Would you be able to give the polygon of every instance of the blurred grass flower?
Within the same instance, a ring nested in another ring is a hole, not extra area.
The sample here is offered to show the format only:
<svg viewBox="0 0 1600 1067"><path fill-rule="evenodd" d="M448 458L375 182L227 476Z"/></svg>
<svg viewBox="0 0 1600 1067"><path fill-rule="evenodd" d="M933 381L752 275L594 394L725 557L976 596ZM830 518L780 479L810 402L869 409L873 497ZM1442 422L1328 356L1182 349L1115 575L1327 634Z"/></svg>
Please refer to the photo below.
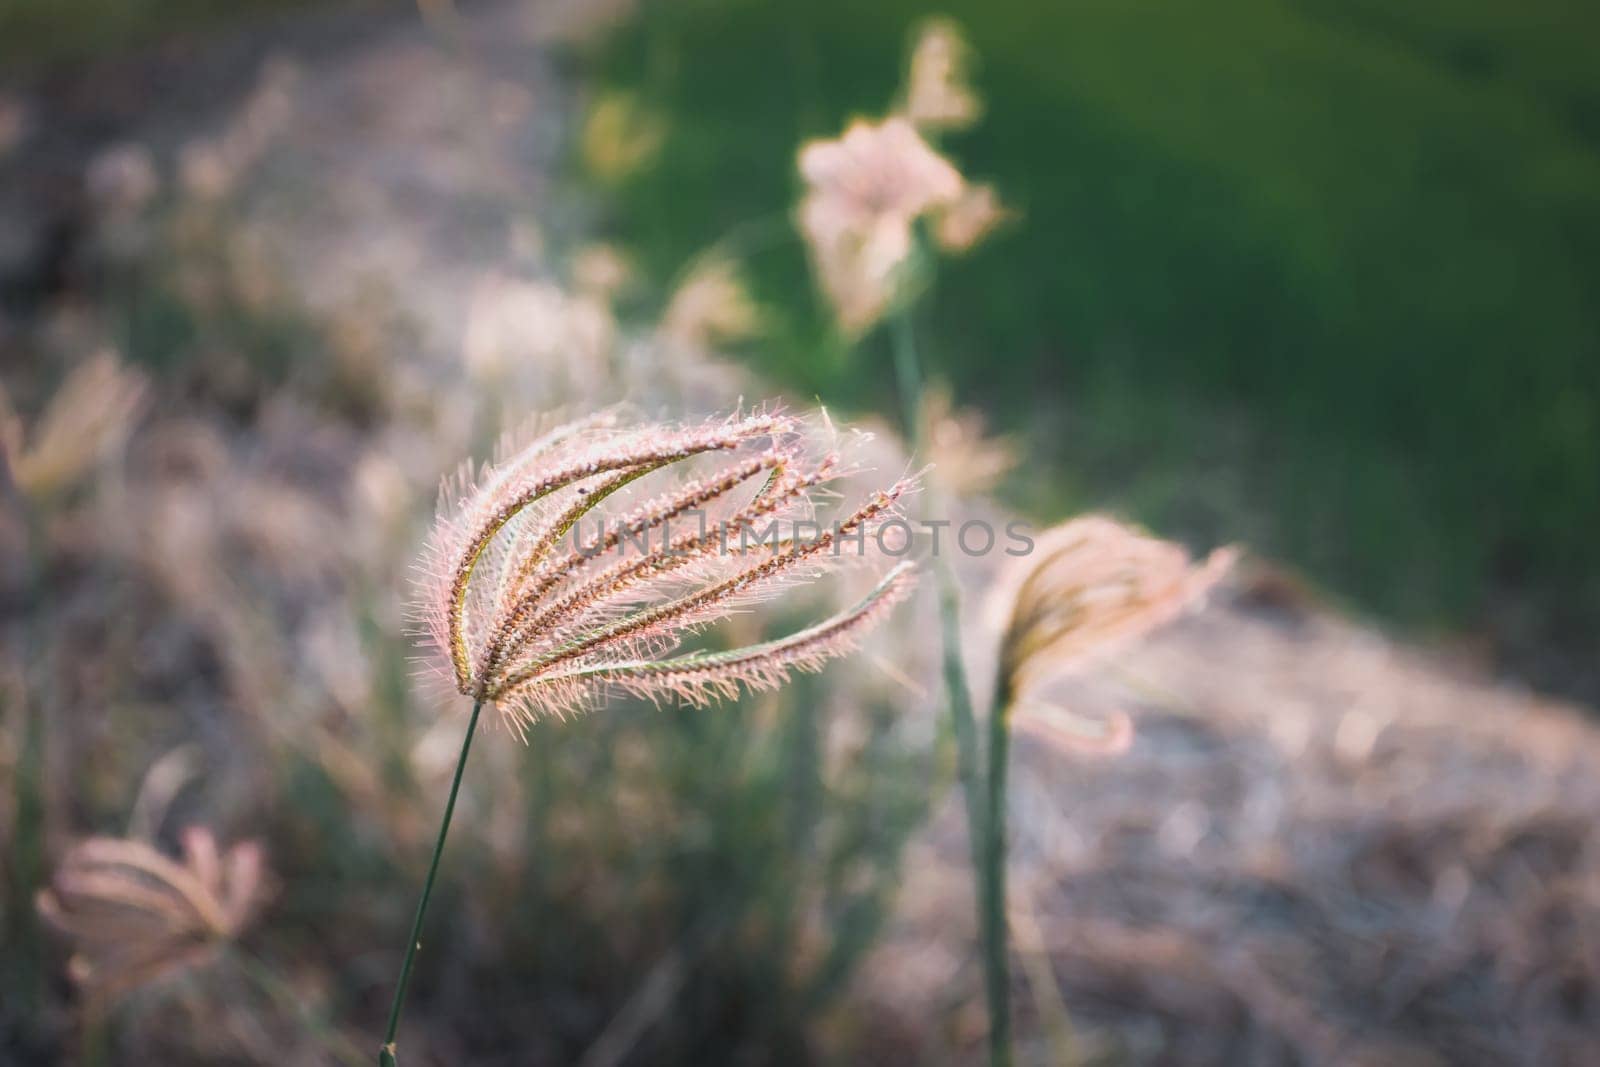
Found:
<svg viewBox="0 0 1600 1067"><path fill-rule="evenodd" d="M897 271L913 252L916 220L959 201L965 182L955 166L929 146L906 117L893 116L876 123L857 119L839 139L811 141L799 151L799 168L808 188L799 208L799 224L808 242L819 280L846 332L862 333L882 316L896 296Z"/></svg>
<svg viewBox="0 0 1600 1067"><path fill-rule="evenodd" d="M1236 548L1220 548L1196 565L1183 546L1151 536L1105 516L1086 515L1054 527L1038 537L1034 549L1001 581L1008 610L1000 656L1001 684L1016 698L1036 692L1050 680L1136 640L1201 602L1238 558Z"/></svg>
<svg viewBox="0 0 1600 1067"><path fill-rule="evenodd" d="M183 832L181 860L171 858L142 840L92 837L71 848L56 870L50 887L39 894L37 906L46 919L68 936L75 946L69 972L94 1004L103 1006L138 988L207 965L222 947L237 939L259 913L266 899L268 882L263 850L255 840L238 843L223 851L210 830L196 826Z"/></svg>
<svg viewBox="0 0 1600 1067"><path fill-rule="evenodd" d="M934 217L933 238L942 250L955 254L962 254L977 246L997 227L1015 216L1015 212L1003 205L994 187L987 183L967 183L959 197L947 208Z"/></svg>
<svg viewBox="0 0 1600 1067"><path fill-rule="evenodd" d="M991 185L971 183L924 137L969 126L981 116L981 102L965 79L971 51L958 28L946 19L925 22L914 40L905 83L895 110L878 122L856 119L838 139L810 141L799 150L798 165L807 190L798 210L798 224L808 244L816 276L845 334L857 336L865 332L903 298L904 269L916 249L916 223L927 220L934 243L945 252L960 253L972 249L1010 215Z"/></svg>
<svg viewBox="0 0 1600 1067"><path fill-rule="evenodd" d="M90 201L103 216L112 220L126 219L140 213L160 192L161 184L152 153L142 144L128 142L115 145L97 154L90 162L84 174L84 189Z"/></svg>
<svg viewBox="0 0 1600 1067"><path fill-rule="evenodd" d="M591 107L581 135L581 154L591 173L604 182L618 182L637 172L654 158L665 139L666 129L664 120L644 104L635 94L612 90L601 95Z"/></svg>
<svg viewBox="0 0 1600 1067"><path fill-rule="evenodd" d="M735 264L725 257L713 255L696 265L671 296L661 322L661 334L670 341L693 348L744 340L756 335L761 329L761 314Z"/></svg>
<svg viewBox="0 0 1600 1067"><path fill-rule="evenodd" d="M971 48L957 25L948 19L936 18L923 23L916 34L909 63L902 106L903 115L920 129L931 131L965 129L977 121L982 114L982 102L968 83L967 72L971 59Z"/></svg>
<svg viewBox="0 0 1600 1067"><path fill-rule="evenodd" d="M532 372L547 380L558 367L573 381L593 386L603 374L617 341L618 327L610 306L611 295L590 287L571 292L547 280L530 280L496 272L479 280L471 294L462 346L463 357L470 374L482 384L501 390L518 381L519 372ZM596 259L584 264L592 283L600 283L602 263Z"/></svg>
<svg viewBox="0 0 1600 1067"><path fill-rule="evenodd" d="M178 183L183 192L198 203L214 203L228 197L257 168L294 117L302 71L294 62L280 57L267 61L249 97L216 137L189 141L179 152Z"/></svg>
<svg viewBox="0 0 1600 1067"><path fill-rule="evenodd" d="M959 497L991 491L1019 461L1015 443L1007 438L987 435L982 412L972 408L955 408L952 391L947 384L937 383L923 390L919 434L930 463L929 480L947 493Z"/></svg>
<svg viewBox="0 0 1600 1067"><path fill-rule="evenodd" d="M979 911L991 1008L991 1064L1010 1063L1009 973L1006 906L1007 792L1010 734L1013 723L1074 751L1118 752L1132 740L1132 722L1122 715L1097 723L1040 698L1042 687L1056 676L1141 637L1198 603L1230 569L1237 555L1233 548L1218 549L1196 566L1182 546L1155 538L1101 515L1080 516L1043 533L998 585L998 601L1005 619L989 721L979 871Z"/></svg>
<svg viewBox="0 0 1600 1067"><path fill-rule="evenodd" d="M624 254L612 244L594 243L580 249L574 257L571 270L573 285L579 292L596 297L608 303L633 280L633 268Z"/></svg>
<svg viewBox="0 0 1600 1067"><path fill-rule="evenodd" d="M122 446L145 403L147 381L138 371L125 367L112 351L102 351L71 371L29 432L0 389L0 449L9 463L12 480L25 496L37 504L72 489L100 458Z"/></svg>

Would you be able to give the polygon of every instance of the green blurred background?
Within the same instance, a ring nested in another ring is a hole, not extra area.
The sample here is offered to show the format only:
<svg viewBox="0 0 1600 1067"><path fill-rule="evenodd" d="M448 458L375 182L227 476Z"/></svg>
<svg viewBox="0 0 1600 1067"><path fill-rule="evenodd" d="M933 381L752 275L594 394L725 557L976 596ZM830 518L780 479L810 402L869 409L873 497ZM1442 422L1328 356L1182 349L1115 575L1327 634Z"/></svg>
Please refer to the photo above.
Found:
<svg viewBox="0 0 1600 1067"><path fill-rule="evenodd" d="M1593 63L1597 10L1553 0L1520 5L1235 0L1201 7L1139 2L757 3L744 0L655 4L600 52L605 81L635 91L671 125L662 159L618 187L615 226L659 271L796 194L793 147L807 137L835 135L850 114L889 104L908 28L931 10L951 15L970 33L989 110L982 124L946 143L968 174L991 180L1024 215L1018 225L943 272L925 331L935 364L1031 447L1015 498L1042 515L1107 501L1161 527L1203 537L1242 537L1301 566L1327 587L1415 628L1482 631L1514 656L1563 645L1592 658L1600 561L1600 347L1600 65ZM864 405L888 402L889 364L831 359L822 311L810 296L802 250L792 241L753 258L763 300L783 311L779 334L750 353L799 389Z"/></svg>

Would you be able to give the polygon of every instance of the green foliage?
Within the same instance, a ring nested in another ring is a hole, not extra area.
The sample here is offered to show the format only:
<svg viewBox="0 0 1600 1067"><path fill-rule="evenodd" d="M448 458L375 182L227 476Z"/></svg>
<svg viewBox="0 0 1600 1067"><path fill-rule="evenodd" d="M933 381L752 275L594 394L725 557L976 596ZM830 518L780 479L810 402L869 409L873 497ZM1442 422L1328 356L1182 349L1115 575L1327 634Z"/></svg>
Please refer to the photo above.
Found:
<svg viewBox="0 0 1600 1067"><path fill-rule="evenodd" d="M971 33L989 111L981 125L945 145L971 175L995 181L1024 221L943 273L932 309L928 362L1033 440L1037 455L1020 497L1045 513L1103 501L1194 532L1249 536L1376 606L1416 621L1471 617L1495 578L1552 583L1595 572L1600 551L1600 332L1591 297L1600 274L1600 79L1584 45L1600 27L1594 14L1547 0L1522 8L1241 1L1200 7L1094 0L1055 5L959 0L940 6ZM907 29L929 9L899 0L872 5L704 0L651 7L597 57L603 79L647 97L672 126L661 158L619 188L616 226L660 276L716 234L795 200L794 150L805 137L835 135L850 113L882 111L894 93ZM852 367L832 349L796 243L752 257L761 298L781 311L759 358L799 388L845 404L888 406L888 359L870 343ZM1232 483L1213 500L1191 489L1222 476Z"/></svg>

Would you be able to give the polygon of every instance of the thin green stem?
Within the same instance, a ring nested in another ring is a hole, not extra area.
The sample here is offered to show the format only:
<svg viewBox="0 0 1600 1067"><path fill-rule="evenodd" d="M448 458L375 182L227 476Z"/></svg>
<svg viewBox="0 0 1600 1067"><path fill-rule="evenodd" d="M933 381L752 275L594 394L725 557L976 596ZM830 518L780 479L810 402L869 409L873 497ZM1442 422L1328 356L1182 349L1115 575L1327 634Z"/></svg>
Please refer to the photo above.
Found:
<svg viewBox="0 0 1600 1067"><path fill-rule="evenodd" d="M1003 674L997 681L989 718L985 810L987 821L983 835L984 850L981 868L983 887L980 893L981 925L985 955L985 970L991 1018L990 1035L990 1055L992 1067L1009 1067L1011 1061L1009 998L1009 969L1006 902L1007 814L1006 795L1009 753L1011 692Z"/></svg>
<svg viewBox="0 0 1600 1067"><path fill-rule="evenodd" d="M904 430L912 451L917 452L921 447L921 416L923 381L912 321L911 305L907 303L896 310L891 319L892 344L898 394L901 401Z"/></svg>
<svg viewBox="0 0 1600 1067"><path fill-rule="evenodd" d="M938 584L941 627L943 676L956 746L957 772L965 801L983 955L987 1006L990 1019L990 1053L992 1067L1009 1067L1011 1060L1009 1013L1009 977L1004 916L1004 805L1006 745L1004 735L996 746L992 719L987 783L981 770L976 720L962 653L960 622L960 586L947 558L935 548L934 567ZM906 432L914 450L920 448L923 383L909 301L894 312L891 323L896 374ZM932 490L928 494L930 511L938 508ZM1002 765L997 779L995 773L997 754Z"/></svg>
<svg viewBox="0 0 1600 1067"><path fill-rule="evenodd" d="M379 1067L396 1067L396 1035L420 940L421 929L439 867L442 854L467 760L484 701L480 699L475 701L463 741L427 876L423 886L398 982L384 1039L379 1055Z"/></svg>
<svg viewBox="0 0 1600 1067"><path fill-rule="evenodd" d="M976 720L961 653L959 587L949 566L941 561L936 566L943 652L942 670L956 747L957 776L963 792L968 823L970 851L974 872L981 871L985 854L982 835L988 824L984 812L984 788L979 761L979 745Z"/></svg>

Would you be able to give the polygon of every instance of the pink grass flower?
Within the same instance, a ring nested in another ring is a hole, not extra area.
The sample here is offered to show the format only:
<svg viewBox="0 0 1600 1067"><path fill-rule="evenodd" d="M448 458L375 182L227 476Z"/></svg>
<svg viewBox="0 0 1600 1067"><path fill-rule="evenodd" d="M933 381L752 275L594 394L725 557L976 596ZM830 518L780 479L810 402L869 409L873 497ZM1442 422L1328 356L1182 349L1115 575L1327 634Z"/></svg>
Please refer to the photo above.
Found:
<svg viewBox="0 0 1600 1067"><path fill-rule="evenodd" d="M1019 728L1067 742L1067 747L1116 752L1131 742L1131 723L1123 716L1107 722L1091 722L1039 696L1048 681L1097 661L1139 639L1199 604L1235 564L1237 549L1220 547L1196 565L1183 546L1149 535L1104 516L1088 515L1063 523L1038 536L1033 551L1018 562L999 584L1006 617L999 664L1005 691L1011 695L1014 722Z"/></svg>
<svg viewBox="0 0 1600 1067"><path fill-rule="evenodd" d="M919 28L913 46L907 72L902 111L911 122L922 129L937 131L965 129L975 123L982 114L982 102L969 84L967 70L971 60L971 48L956 24L946 19L929 19Z"/></svg>
<svg viewBox="0 0 1600 1067"><path fill-rule="evenodd" d="M239 842L223 852L209 829L194 827L183 833L181 859L171 858L144 841L103 837L85 839L67 853L37 901L41 915L70 938L74 947L69 971L94 1003L103 1004L162 979L206 965L222 946L236 939L258 915L268 893L264 853L258 841Z"/></svg>
<svg viewBox="0 0 1600 1067"><path fill-rule="evenodd" d="M894 116L877 123L857 120L836 140L811 141L799 151L799 169L808 189L799 209L799 224L808 242L820 284L836 310L841 326L848 332L862 332L884 314L895 296L897 272L910 254L914 243L913 224L921 217L958 201L964 189L963 177L950 162L931 148L906 117Z"/></svg>
<svg viewBox="0 0 1600 1067"><path fill-rule="evenodd" d="M570 714L611 689L656 699L675 695L696 703L781 684L793 670L811 671L849 650L911 587L914 578L907 565L893 566L856 607L781 638L729 650L678 651L685 639L796 584L808 582L875 548L882 527L913 483L903 479L828 518L817 507L828 484L851 472L844 454L818 445L819 427L788 414L759 412L695 424L640 424L615 411L550 429L476 473L467 469L445 493L424 559L420 619L443 672L460 693L494 704L518 733L540 716ZM643 488L654 480L669 483L653 493Z"/></svg>

